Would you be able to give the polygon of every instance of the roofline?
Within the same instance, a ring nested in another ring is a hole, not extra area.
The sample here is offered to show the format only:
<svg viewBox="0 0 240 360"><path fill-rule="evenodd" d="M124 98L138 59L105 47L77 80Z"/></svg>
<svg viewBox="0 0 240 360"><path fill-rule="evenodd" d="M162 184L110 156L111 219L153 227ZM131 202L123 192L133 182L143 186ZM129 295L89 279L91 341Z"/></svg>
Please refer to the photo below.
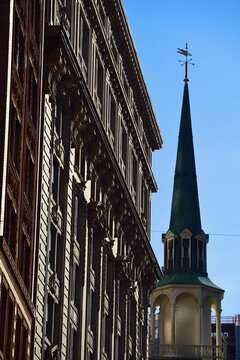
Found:
<svg viewBox="0 0 240 360"><path fill-rule="evenodd" d="M137 76L139 89L143 97L146 109L151 122L151 126L153 131L154 138L151 144L152 150L160 149L162 147L163 141L156 117L151 100L146 84L136 50L128 23L126 13L123 5L122 0L114 0L115 5L121 15L123 21L119 21L120 26L121 26L125 36L125 40L128 45L128 49L132 64Z"/></svg>

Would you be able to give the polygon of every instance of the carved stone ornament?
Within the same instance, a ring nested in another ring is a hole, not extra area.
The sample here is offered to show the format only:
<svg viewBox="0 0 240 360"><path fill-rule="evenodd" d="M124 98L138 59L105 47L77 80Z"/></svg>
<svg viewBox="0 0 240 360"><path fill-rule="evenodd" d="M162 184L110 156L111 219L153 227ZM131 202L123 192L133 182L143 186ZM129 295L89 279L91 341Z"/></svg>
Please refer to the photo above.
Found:
<svg viewBox="0 0 240 360"><path fill-rule="evenodd" d="M77 110L73 110L72 120L71 127L71 140L73 144L73 147L79 147L84 139L88 137L88 131L91 126L92 122L90 116L89 116L85 113L83 109L81 109L78 113Z"/></svg>
<svg viewBox="0 0 240 360"><path fill-rule="evenodd" d="M118 221L116 221L115 226L114 233L114 237L118 237L116 238L120 237L121 231L120 232L121 227L120 226L120 222Z"/></svg>
<svg viewBox="0 0 240 360"><path fill-rule="evenodd" d="M54 221L55 225L57 225L60 230L62 230L62 221L61 216L59 212L59 205L57 204L58 205L54 205L52 208L51 217L52 215L53 223Z"/></svg>
<svg viewBox="0 0 240 360"><path fill-rule="evenodd" d="M59 21L60 23L66 30L68 33L70 30L70 24L69 20L67 16L66 10L66 6L65 8L59 0L57 1L58 5L59 10L58 8Z"/></svg>
<svg viewBox="0 0 240 360"><path fill-rule="evenodd" d="M56 295L57 291L57 275L54 271L54 273L50 275L49 280L49 284L48 282L49 288L50 290L53 295Z"/></svg>
<svg viewBox="0 0 240 360"><path fill-rule="evenodd" d="M134 298L134 295L137 288L137 286L134 286L132 283L130 287L128 287L127 292L128 295L132 298Z"/></svg>
<svg viewBox="0 0 240 360"><path fill-rule="evenodd" d="M153 290L156 286L157 279L156 272L157 265L151 264L153 263L148 263L145 267L143 274L143 275L148 283L150 292L153 291Z"/></svg>
<svg viewBox="0 0 240 360"><path fill-rule="evenodd" d="M85 199L84 192L86 189L86 185L87 181L78 182L74 181L73 184L73 188L74 192L77 196L83 200L87 201Z"/></svg>
<svg viewBox="0 0 240 360"><path fill-rule="evenodd" d="M54 147L57 155L60 159L62 158L63 148L61 141L61 139L60 138L56 138L54 143Z"/></svg>
<svg viewBox="0 0 240 360"><path fill-rule="evenodd" d="M60 360L60 356L58 348L58 345L54 344L53 344L49 346L48 346L45 351L44 356L44 360Z"/></svg>
<svg viewBox="0 0 240 360"><path fill-rule="evenodd" d="M109 240L108 238L104 238L103 242L103 246L104 250L108 255L112 255L112 253L113 255L112 250L115 240L113 239Z"/></svg>
<svg viewBox="0 0 240 360"><path fill-rule="evenodd" d="M124 281L124 278L127 282L127 284L128 288L131 284L131 280L130 265L130 261L128 258L118 254L115 260L116 268L116 272L119 278L121 277Z"/></svg>
<svg viewBox="0 0 240 360"><path fill-rule="evenodd" d="M107 219L107 212L106 205L101 202L93 201L88 204L88 218L90 222L90 226L94 228L100 232L101 236L107 237L108 232Z"/></svg>

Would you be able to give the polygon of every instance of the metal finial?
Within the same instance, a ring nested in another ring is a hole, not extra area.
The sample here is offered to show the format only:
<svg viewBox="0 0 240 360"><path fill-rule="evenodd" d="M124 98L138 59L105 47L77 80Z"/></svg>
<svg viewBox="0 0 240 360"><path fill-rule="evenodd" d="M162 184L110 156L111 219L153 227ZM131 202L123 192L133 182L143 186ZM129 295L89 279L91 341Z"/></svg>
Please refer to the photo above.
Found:
<svg viewBox="0 0 240 360"><path fill-rule="evenodd" d="M182 67L185 63L185 77L184 81L186 84L189 80L187 76L188 66L188 64L194 65L195 64L191 62L192 60L192 58L188 60L188 56L192 56L188 51L188 43L186 43L186 48L185 50L183 49L178 48L178 49L177 53L181 53L180 54L185 56L187 58L184 60L180 60L178 61L183 63L181 65Z"/></svg>

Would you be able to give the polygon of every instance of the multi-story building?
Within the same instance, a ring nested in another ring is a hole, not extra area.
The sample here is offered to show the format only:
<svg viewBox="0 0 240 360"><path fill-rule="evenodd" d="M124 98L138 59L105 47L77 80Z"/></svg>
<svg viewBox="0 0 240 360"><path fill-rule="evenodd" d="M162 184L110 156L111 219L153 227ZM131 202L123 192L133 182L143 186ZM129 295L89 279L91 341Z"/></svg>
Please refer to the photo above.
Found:
<svg viewBox="0 0 240 360"><path fill-rule="evenodd" d="M152 194L157 188L151 169L152 151L161 148L162 140L131 36L121 0L83 0L75 1L47 0L45 4L44 70L43 81L41 150L42 158L40 169L41 187L39 191L38 238L35 291L36 318L33 359L87 359L147 359L148 308L150 292L156 280L162 276L150 243L150 214Z"/></svg>
<svg viewBox="0 0 240 360"><path fill-rule="evenodd" d="M34 285L33 266L35 260L36 220L36 205L38 177L40 114L40 107L42 75L42 44L43 30L42 1L11 0L0 2L0 42L1 46L0 63L0 82L1 86L0 109L0 197L1 204L0 218L0 359L29 359L32 346L32 335L34 328L34 315L33 292Z"/></svg>
<svg viewBox="0 0 240 360"><path fill-rule="evenodd" d="M227 359L230 360L239 360L240 356L240 315L236 314L235 316L221 316L221 332L222 330L221 336L223 340L223 342L227 344ZM216 345L216 324L215 317L212 317L212 343Z"/></svg>

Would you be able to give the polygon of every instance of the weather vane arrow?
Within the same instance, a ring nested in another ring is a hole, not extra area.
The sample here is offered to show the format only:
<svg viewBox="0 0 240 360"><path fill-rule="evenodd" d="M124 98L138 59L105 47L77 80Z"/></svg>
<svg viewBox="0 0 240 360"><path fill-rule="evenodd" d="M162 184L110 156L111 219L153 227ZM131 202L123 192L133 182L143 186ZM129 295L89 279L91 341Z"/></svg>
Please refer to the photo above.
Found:
<svg viewBox="0 0 240 360"><path fill-rule="evenodd" d="M180 60L178 61L183 63L181 65L182 67L185 63L185 77L184 81L186 84L189 80L187 76L188 68L188 64L195 65L195 64L191 62L192 60L192 58L188 60L188 56L192 56L188 51L188 45L186 42L186 48L185 50L183 49L178 48L177 54L178 53L185 56L187 58L184 60Z"/></svg>

